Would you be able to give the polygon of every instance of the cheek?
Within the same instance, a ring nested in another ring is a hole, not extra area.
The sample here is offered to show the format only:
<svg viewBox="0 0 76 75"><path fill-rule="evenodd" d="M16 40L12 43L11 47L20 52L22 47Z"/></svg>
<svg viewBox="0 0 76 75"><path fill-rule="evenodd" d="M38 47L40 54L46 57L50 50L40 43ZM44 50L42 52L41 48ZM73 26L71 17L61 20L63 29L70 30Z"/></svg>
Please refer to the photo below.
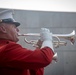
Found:
<svg viewBox="0 0 76 75"><path fill-rule="evenodd" d="M12 34L14 35L18 33L17 32L16 30L12 30Z"/></svg>
<svg viewBox="0 0 76 75"><path fill-rule="evenodd" d="M9 34L13 36L16 32L16 30L12 28L13 29L10 29L9 33L11 33Z"/></svg>

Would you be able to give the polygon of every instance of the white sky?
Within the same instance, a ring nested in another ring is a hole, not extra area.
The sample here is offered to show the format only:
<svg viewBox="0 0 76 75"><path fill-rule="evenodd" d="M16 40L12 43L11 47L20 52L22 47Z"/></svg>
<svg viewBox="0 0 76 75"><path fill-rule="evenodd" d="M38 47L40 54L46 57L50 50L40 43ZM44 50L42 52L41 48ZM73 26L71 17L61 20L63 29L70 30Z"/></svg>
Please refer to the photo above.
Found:
<svg viewBox="0 0 76 75"><path fill-rule="evenodd" d="M39 11L37 10L42 11L59 11L63 12L61 11L68 12L76 12L76 0L0 0L0 8L7 8L16 9L29 10L36 10Z"/></svg>

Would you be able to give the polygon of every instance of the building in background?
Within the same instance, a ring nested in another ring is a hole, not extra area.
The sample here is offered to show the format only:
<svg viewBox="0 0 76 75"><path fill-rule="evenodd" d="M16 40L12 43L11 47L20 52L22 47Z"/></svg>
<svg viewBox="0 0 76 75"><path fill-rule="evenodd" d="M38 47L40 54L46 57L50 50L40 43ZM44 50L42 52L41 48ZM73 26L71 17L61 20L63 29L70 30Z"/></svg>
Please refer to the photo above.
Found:
<svg viewBox="0 0 76 75"><path fill-rule="evenodd" d="M35 32L39 33L41 28L44 27L49 28L52 33L56 34L60 33L58 34L66 34L71 33L74 29L76 32L76 13L74 12L57 12L53 11L55 12L51 11L38 11L22 10L14 10L14 18L21 23L21 26L19 28L21 33L35 33ZM58 61L56 64L53 60L52 64L51 64L45 68L45 75L75 75L76 73L76 45L75 47L76 43L76 41L74 45L71 45L70 41L67 40L67 45L65 46L61 46L58 48L54 48L55 50L58 54ZM20 41L17 43L19 43L24 47L30 48L28 47L35 49L30 45L28 45L28 44L24 42L24 37L20 37ZM39 38L32 37L28 37L28 41L30 39L37 39ZM4 10L5 9L0 9L0 12ZM64 41L66 41L65 39Z"/></svg>

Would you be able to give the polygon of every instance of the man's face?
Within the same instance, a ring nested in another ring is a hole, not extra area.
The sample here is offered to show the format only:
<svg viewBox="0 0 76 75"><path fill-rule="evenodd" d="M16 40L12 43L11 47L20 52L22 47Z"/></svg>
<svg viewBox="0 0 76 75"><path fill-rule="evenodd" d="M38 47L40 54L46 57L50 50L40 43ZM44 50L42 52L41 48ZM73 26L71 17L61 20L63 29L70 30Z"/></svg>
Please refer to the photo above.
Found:
<svg viewBox="0 0 76 75"><path fill-rule="evenodd" d="M7 24L6 26L5 24L6 32L6 36L8 39L12 41L17 42L19 41L18 36L19 29L13 24Z"/></svg>

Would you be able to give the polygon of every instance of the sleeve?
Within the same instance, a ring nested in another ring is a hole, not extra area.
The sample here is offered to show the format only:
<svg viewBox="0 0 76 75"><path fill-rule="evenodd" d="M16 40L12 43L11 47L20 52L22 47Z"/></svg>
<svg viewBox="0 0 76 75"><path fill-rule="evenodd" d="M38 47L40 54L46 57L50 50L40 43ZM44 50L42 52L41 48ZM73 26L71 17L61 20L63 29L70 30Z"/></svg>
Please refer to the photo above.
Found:
<svg viewBox="0 0 76 75"><path fill-rule="evenodd" d="M3 53L2 60L2 65L5 66L17 68L18 68L22 69L20 68L25 69L35 69L44 67L50 64L52 60L52 58L54 54L52 50L48 47L42 48L41 50L37 49L33 51L31 50L25 49L27 48L22 48L19 44L11 43L9 44L8 45L5 49Z"/></svg>
<svg viewBox="0 0 76 75"><path fill-rule="evenodd" d="M39 68L41 69L30 70L31 75L44 75L44 68Z"/></svg>

